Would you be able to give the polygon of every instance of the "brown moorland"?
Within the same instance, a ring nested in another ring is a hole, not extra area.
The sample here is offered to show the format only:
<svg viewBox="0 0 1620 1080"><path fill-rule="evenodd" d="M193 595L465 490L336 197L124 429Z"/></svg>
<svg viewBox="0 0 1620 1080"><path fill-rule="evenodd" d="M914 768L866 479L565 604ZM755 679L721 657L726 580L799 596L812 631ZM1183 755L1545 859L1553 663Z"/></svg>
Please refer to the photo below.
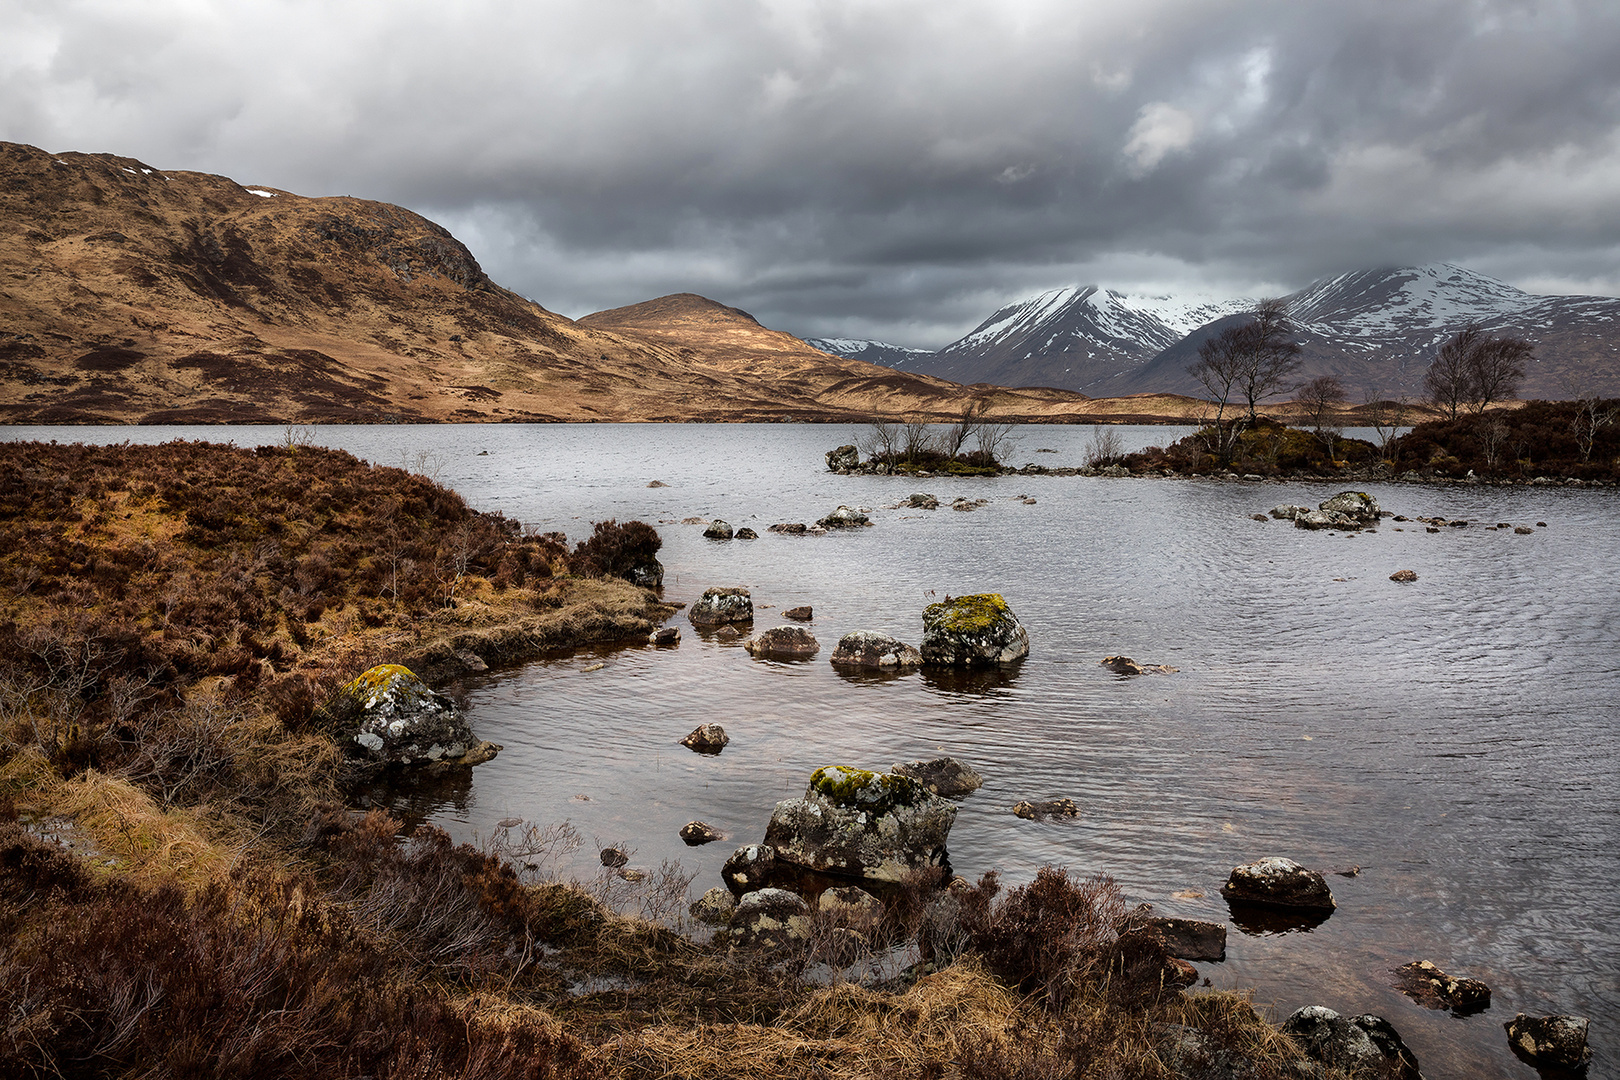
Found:
<svg viewBox="0 0 1620 1080"><path fill-rule="evenodd" d="M160 170L125 156L48 152L14 142L0 147L0 420L45 423L844 420L903 414L950 417L982 398L996 418L1069 420L1089 416L1089 399L1071 391L963 386L831 356L716 303L683 295L574 322L493 283L466 247L440 226L398 206L349 197L308 198L270 187L245 187L221 176Z"/></svg>
<svg viewBox="0 0 1620 1080"><path fill-rule="evenodd" d="M1182 1076L1218 1059L1252 1062L1254 1077L1296 1076L1301 1054L1237 994L1177 992L1162 982L1163 954L1131 930L1126 903L1111 880L1044 870L1032 884L1005 891L994 878L952 887L962 912L951 933L927 937L929 963L882 987L816 986L798 976L848 944L846 929L820 920L806 943L772 955L730 951L669 930L689 880L668 866L639 891L549 880L543 862L567 830L532 831L485 849L455 844L442 831L351 808L341 737L320 705L330 688L374 661L401 660L444 678L469 651L501 664L576 643L642 636L670 612L642 588L594 574L647 554L651 530L604 524L574 546L468 507L452 492L402 470L371 467L341 452L293 445L242 449L193 443L98 448L34 443L0 448L0 836L0 1074L97 1076L700 1077L915 1075L981 1077ZM916 880L877 932L884 942L915 934L935 880ZM611 988L577 993L582 978Z"/></svg>

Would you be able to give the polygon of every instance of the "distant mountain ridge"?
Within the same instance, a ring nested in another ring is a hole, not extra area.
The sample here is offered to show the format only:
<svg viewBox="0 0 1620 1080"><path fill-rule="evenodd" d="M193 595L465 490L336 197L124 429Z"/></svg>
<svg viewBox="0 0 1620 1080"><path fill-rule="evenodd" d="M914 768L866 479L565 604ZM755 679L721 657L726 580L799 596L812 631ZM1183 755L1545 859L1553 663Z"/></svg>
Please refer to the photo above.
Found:
<svg viewBox="0 0 1620 1080"><path fill-rule="evenodd" d="M1477 322L1493 332L1524 337L1538 347L1521 389L1523 397L1561 398L1581 388L1620 397L1620 298L1535 295L1456 265L1437 264L1350 272L1317 281L1287 297L1302 348L1301 381L1323 374L1339 377L1354 397L1419 395L1424 372L1439 345L1464 325ZM1146 393L1199 394L1201 389L1186 371L1203 340L1253 309L1252 298L1221 299L1207 296L1136 296L1092 286L1056 289L1001 308L964 337L931 354L906 351L906 369L966 383L1061 387L1104 398Z"/></svg>

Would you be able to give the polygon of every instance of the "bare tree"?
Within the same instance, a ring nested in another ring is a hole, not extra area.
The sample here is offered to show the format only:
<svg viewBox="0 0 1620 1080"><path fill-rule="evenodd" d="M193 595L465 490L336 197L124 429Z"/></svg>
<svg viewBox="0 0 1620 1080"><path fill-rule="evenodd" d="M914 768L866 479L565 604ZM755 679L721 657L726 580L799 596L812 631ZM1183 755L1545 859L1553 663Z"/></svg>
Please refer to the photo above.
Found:
<svg viewBox="0 0 1620 1080"><path fill-rule="evenodd" d="M861 455L869 459L875 458L886 463L893 463L897 456L897 449L900 444L900 425L884 419L875 419L866 432L857 437L857 446Z"/></svg>
<svg viewBox="0 0 1620 1080"><path fill-rule="evenodd" d="M1300 356L1301 348L1294 338L1294 327L1289 317L1286 301L1280 298L1269 298L1261 301L1256 307L1253 320L1248 324L1247 347L1248 351L1238 384L1248 404L1248 420L1252 425L1257 417L1257 402L1292 389L1292 381L1302 363Z"/></svg>
<svg viewBox="0 0 1620 1080"><path fill-rule="evenodd" d="M969 401L964 405L959 419L943 431L939 447L940 451L949 459L954 460L973 437L986 412L986 402L982 398Z"/></svg>
<svg viewBox="0 0 1620 1080"><path fill-rule="evenodd" d="M1584 463L1589 461L1599 431L1613 423L1620 414L1620 400L1601 400L1595 392L1588 389L1578 392L1575 398L1578 409L1572 428Z"/></svg>
<svg viewBox="0 0 1620 1080"><path fill-rule="evenodd" d="M1099 425L1092 428L1083 456L1084 464L1092 468L1115 461L1124 455L1124 441L1119 431L1111 426Z"/></svg>
<svg viewBox="0 0 1620 1080"><path fill-rule="evenodd" d="M913 414L905 419L901 426L900 440L902 449L907 462L915 462L918 457L924 457L934 451L934 438L930 422L919 415Z"/></svg>
<svg viewBox="0 0 1620 1080"><path fill-rule="evenodd" d="M1234 422L1227 420L1226 412L1239 380L1246 348L1245 326L1233 326L1206 340L1199 346L1199 359L1187 369L1208 393L1215 408L1215 416L1207 419L1206 426L1213 431L1213 444L1209 448L1222 463L1228 462L1239 430Z"/></svg>
<svg viewBox="0 0 1620 1080"><path fill-rule="evenodd" d="M1427 399L1454 420L1465 406L1482 415L1491 403L1512 399L1525 372L1525 365L1533 356L1533 346L1522 339L1510 337L1492 337L1478 324L1469 324L1442 345L1425 375L1424 386Z"/></svg>
<svg viewBox="0 0 1620 1080"><path fill-rule="evenodd" d="M1324 375L1308 381L1299 391L1295 399L1296 403L1319 440L1323 442L1330 462L1335 459L1335 445L1342 436L1343 430L1337 412L1347 399L1347 395L1340 381L1332 376Z"/></svg>
<svg viewBox="0 0 1620 1080"><path fill-rule="evenodd" d="M987 465L999 465L1013 452L1015 441L1013 437L1014 423L979 422L974 431L978 451Z"/></svg>
<svg viewBox="0 0 1620 1080"><path fill-rule="evenodd" d="M1380 398L1375 387L1364 407L1379 440L1380 458L1393 466L1398 452L1396 441L1402 427L1407 426L1409 407L1407 399L1403 396L1393 400Z"/></svg>

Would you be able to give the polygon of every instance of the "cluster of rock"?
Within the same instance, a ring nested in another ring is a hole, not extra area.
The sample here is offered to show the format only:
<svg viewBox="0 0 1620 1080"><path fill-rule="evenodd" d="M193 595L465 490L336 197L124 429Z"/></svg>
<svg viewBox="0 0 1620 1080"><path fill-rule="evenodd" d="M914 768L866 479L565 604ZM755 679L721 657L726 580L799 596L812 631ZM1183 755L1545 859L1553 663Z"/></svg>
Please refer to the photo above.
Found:
<svg viewBox="0 0 1620 1080"><path fill-rule="evenodd" d="M750 540L759 538L757 533L753 528L745 527L734 530L730 524L722 519L715 519L708 523L703 534L705 538L724 541L733 539Z"/></svg>
<svg viewBox="0 0 1620 1080"><path fill-rule="evenodd" d="M431 690L416 674L400 664L383 664L372 667L343 687L337 696L342 711L353 713L357 721L351 744L355 754L373 764L423 767L433 770L477 765L492 759L501 749L500 745L475 739L465 718L452 700Z"/></svg>
<svg viewBox="0 0 1620 1080"><path fill-rule="evenodd" d="M1390 516L1385 512L1381 511L1375 498L1365 492L1347 491L1342 492L1323 502L1315 509L1303 506L1284 504L1271 508L1270 517L1280 520L1291 520L1297 528L1310 529L1359 530L1376 524L1382 516Z"/></svg>

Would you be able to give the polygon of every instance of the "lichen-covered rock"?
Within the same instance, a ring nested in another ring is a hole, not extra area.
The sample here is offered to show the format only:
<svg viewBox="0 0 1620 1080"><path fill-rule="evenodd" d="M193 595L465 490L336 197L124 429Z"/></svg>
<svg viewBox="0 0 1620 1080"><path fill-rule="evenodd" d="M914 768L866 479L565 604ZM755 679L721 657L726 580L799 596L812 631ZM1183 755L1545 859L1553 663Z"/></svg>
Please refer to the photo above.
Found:
<svg viewBox="0 0 1620 1080"><path fill-rule="evenodd" d="M832 916L839 924L869 930L882 918L884 912L883 903L870 893L856 886L842 886L824 890L818 898L817 909Z"/></svg>
<svg viewBox="0 0 1620 1080"><path fill-rule="evenodd" d="M1311 512L1310 507L1288 504L1281 504L1272 508L1269 513L1272 518L1280 520L1295 520L1299 515Z"/></svg>
<svg viewBox="0 0 1620 1080"><path fill-rule="evenodd" d="M1489 1007L1492 993L1486 984L1476 979L1450 976L1427 959L1403 965L1395 970L1397 988L1418 1003L1432 1009L1450 1009L1461 1014L1477 1012Z"/></svg>
<svg viewBox="0 0 1620 1080"><path fill-rule="evenodd" d="M724 925L728 923L736 906L736 899L728 889L716 887L707 890L699 900L690 905L689 911L692 916L702 922L714 925Z"/></svg>
<svg viewBox="0 0 1620 1080"><path fill-rule="evenodd" d="M956 758L944 756L924 761L895 764L891 770L894 774L911 777L936 795L953 798L967 795L981 787L984 779L973 769Z"/></svg>
<svg viewBox="0 0 1620 1080"><path fill-rule="evenodd" d="M337 695L358 713L358 729L352 740L360 753L373 762L410 765L472 765L491 759L501 748L496 744L476 741L464 717L450 699L435 693L405 666L386 664L372 667L343 687Z"/></svg>
<svg viewBox="0 0 1620 1080"><path fill-rule="evenodd" d="M884 881L898 881L917 868L947 865L946 840L956 814L956 806L909 777L830 765L815 772L803 798L778 802L766 831L765 844L774 849L779 860L824 873Z"/></svg>
<svg viewBox="0 0 1620 1080"><path fill-rule="evenodd" d="M1395 582L1406 583L1418 581L1418 575L1413 571L1409 569L1403 569L1391 574L1389 579Z"/></svg>
<svg viewBox="0 0 1620 1080"><path fill-rule="evenodd" d="M1289 1016L1281 1026L1281 1031L1295 1041L1309 1057L1327 1066L1339 1068L1352 1075L1370 1075L1389 1076L1402 1080L1421 1080L1417 1058L1404 1044L1395 1028L1387 1020L1370 1014L1345 1017L1323 1006L1305 1006Z"/></svg>
<svg viewBox="0 0 1620 1080"><path fill-rule="evenodd" d="M729 924L733 944L744 947L779 947L807 937L810 929L810 910L803 898L789 891L777 888L765 888L746 893L740 897L730 917Z"/></svg>
<svg viewBox="0 0 1620 1080"><path fill-rule="evenodd" d="M1029 650L1027 633L1000 594L990 593L960 597L928 606L923 613L924 637L920 651L924 664L942 666L973 666L1010 663L1026 658Z"/></svg>
<svg viewBox="0 0 1620 1080"><path fill-rule="evenodd" d="M1354 529L1358 527L1357 520L1341 513L1317 510L1308 510L1295 517L1294 522L1296 528L1312 530L1337 529Z"/></svg>
<svg viewBox="0 0 1620 1080"><path fill-rule="evenodd" d="M688 609L688 617L693 625L702 627L719 626L735 623L752 622L753 610L750 591L745 588L710 588Z"/></svg>
<svg viewBox="0 0 1620 1080"><path fill-rule="evenodd" d="M1332 911L1336 906L1323 875L1286 858L1268 857L1253 863L1235 867L1221 891L1223 896L1230 901L1284 908L1319 911Z"/></svg>
<svg viewBox="0 0 1620 1080"><path fill-rule="evenodd" d="M1040 801L1018 801L1012 808L1015 816L1030 820L1039 820L1051 817L1077 817L1079 813L1078 807L1071 798L1060 798L1060 799Z"/></svg>
<svg viewBox="0 0 1620 1080"><path fill-rule="evenodd" d="M842 445L828 452L825 456L828 469L835 472L842 470L852 470L859 467L859 451L855 445Z"/></svg>
<svg viewBox="0 0 1620 1080"><path fill-rule="evenodd" d="M714 519L706 528L703 534L705 538L719 540L732 540L734 535L732 526L724 520Z"/></svg>
<svg viewBox="0 0 1620 1080"><path fill-rule="evenodd" d="M907 507L933 510L939 507L939 499L930 493L914 493L908 497L905 504Z"/></svg>
<svg viewBox="0 0 1620 1080"><path fill-rule="evenodd" d="M1504 1024L1511 1048L1517 1056L1538 1069L1549 1068L1575 1072L1585 1067L1592 1057L1587 1041L1589 1024L1588 1019L1569 1016L1553 1016L1533 1017L1522 1013Z"/></svg>
<svg viewBox="0 0 1620 1080"><path fill-rule="evenodd" d="M756 658L785 659L806 659L819 651L819 645L814 636L805 628L798 626L782 626L766 630L746 642L744 647Z"/></svg>
<svg viewBox="0 0 1620 1080"><path fill-rule="evenodd" d="M649 643L661 647L669 647L678 645L680 641L680 631L678 627L662 627L652 632L649 636Z"/></svg>
<svg viewBox="0 0 1620 1080"><path fill-rule="evenodd" d="M919 666L922 662L921 653L915 648L885 634L858 630L844 635L831 655L830 662L835 665L852 667L897 670Z"/></svg>
<svg viewBox="0 0 1620 1080"><path fill-rule="evenodd" d="M633 567L627 571L625 576L634 584L648 588L661 588L664 576L664 566L654 558L647 563Z"/></svg>
<svg viewBox="0 0 1620 1080"><path fill-rule="evenodd" d="M700 821L692 821L683 826L679 834L682 840L689 846L697 846L724 839L723 834L708 823Z"/></svg>
<svg viewBox="0 0 1620 1080"><path fill-rule="evenodd" d="M1105 657L1099 664L1121 675L1166 674L1176 673L1180 670L1170 665L1146 663L1139 663L1129 656L1116 655Z"/></svg>
<svg viewBox="0 0 1620 1080"><path fill-rule="evenodd" d="M787 535L804 535L807 531L807 526L802 523L777 523L769 526L767 531Z"/></svg>
<svg viewBox="0 0 1620 1080"><path fill-rule="evenodd" d="M729 737L721 724L705 723L700 725L682 739L680 743L697 752L707 754L718 754L729 742Z"/></svg>
<svg viewBox="0 0 1620 1080"><path fill-rule="evenodd" d="M1376 499L1364 492L1346 491L1338 494L1320 504L1318 509L1324 513L1341 514L1357 523L1368 524L1378 522L1381 512Z"/></svg>
<svg viewBox="0 0 1620 1080"><path fill-rule="evenodd" d="M871 523L868 516L863 512L841 504L836 510L819 520L818 524L827 529L869 526Z"/></svg>
<svg viewBox="0 0 1620 1080"><path fill-rule="evenodd" d="M722 865L722 879L733 894L738 896L765 887L776 869L776 851L768 845L758 844L738 848Z"/></svg>

